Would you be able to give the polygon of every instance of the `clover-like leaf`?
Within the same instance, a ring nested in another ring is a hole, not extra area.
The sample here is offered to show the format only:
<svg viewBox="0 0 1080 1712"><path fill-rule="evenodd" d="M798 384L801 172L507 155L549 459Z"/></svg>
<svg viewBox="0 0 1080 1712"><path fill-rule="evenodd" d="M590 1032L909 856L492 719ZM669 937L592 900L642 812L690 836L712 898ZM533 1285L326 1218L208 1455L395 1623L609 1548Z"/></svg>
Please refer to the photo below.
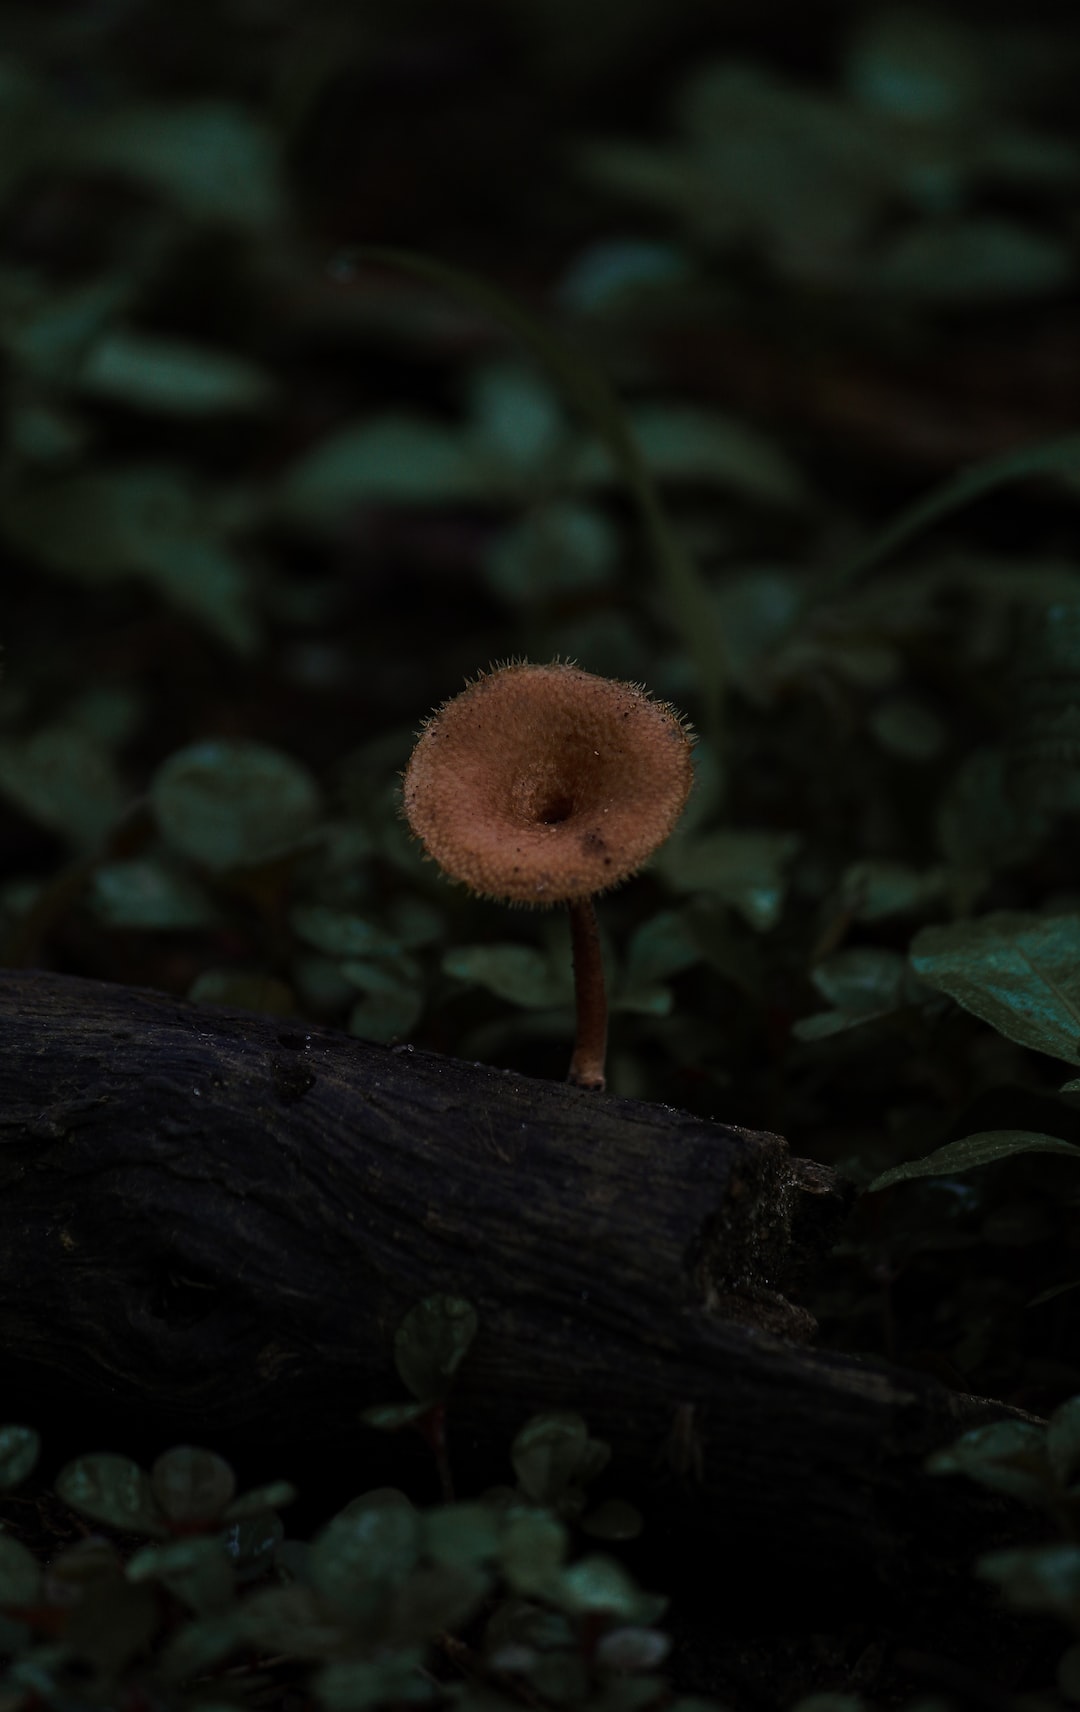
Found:
<svg viewBox="0 0 1080 1712"><path fill-rule="evenodd" d="M610 1631L600 1638L595 1655L596 1663L601 1668L624 1672L643 1672L655 1669L666 1658L671 1646L669 1637L654 1629L635 1626L623 1626Z"/></svg>
<svg viewBox="0 0 1080 1712"><path fill-rule="evenodd" d="M22 1543L6 1532L0 1530L0 1606L11 1607L30 1605L37 1599L42 1579L42 1571L35 1557Z"/></svg>
<svg viewBox="0 0 1080 1712"><path fill-rule="evenodd" d="M1015 1608L1062 1617L1074 1623L1080 1611L1080 1545L1062 1543L1008 1550L986 1554L977 1560L976 1573L983 1579L993 1582Z"/></svg>
<svg viewBox="0 0 1080 1712"><path fill-rule="evenodd" d="M531 1418L515 1437L511 1450L511 1459L521 1487L528 1498L538 1503L549 1504L558 1499L577 1477L586 1457L589 1438L586 1422L573 1411L550 1411Z"/></svg>
<svg viewBox="0 0 1080 1712"><path fill-rule="evenodd" d="M928 1459L927 1468L932 1473L962 1473L994 1491L1035 1503L1045 1503L1054 1495L1055 1481L1048 1454L1045 1429L1032 1423L1020 1421L997 1421L968 1431L949 1447L935 1453Z"/></svg>
<svg viewBox="0 0 1080 1712"><path fill-rule="evenodd" d="M425 1515L423 1534L425 1552L434 1562L451 1566L487 1563L497 1557L500 1547L501 1528L499 1515L491 1505L479 1502L444 1504Z"/></svg>
<svg viewBox="0 0 1080 1712"><path fill-rule="evenodd" d="M786 869L802 842L799 834L724 830L672 841L657 857L655 865L671 886L682 893L712 893L731 905L757 931L767 931L776 925L782 913L787 884Z"/></svg>
<svg viewBox="0 0 1080 1712"><path fill-rule="evenodd" d="M394 1357L398 1373L409 1391L421 1401L430 1402L443 1397L477 1333L479 1320L471 1302L451 1295L439 1294L427 1297L408 1312L395 1334Z"/></svg>
<svg viewBox="0 0 1080 1712"><path fill-rule="evenodd" d="M63 1468L56 1480L55 1491L64 1502L94 1519L127 1532L162 1538L168 1531L166 1520L155 1499L149 1477L141 1467L129 1458L113 1453L96 1453L77 1458Z"/></svg>
<svg viewBox="0 0 1080 1712"><path fill-rule="evenodd" d="M500 1558L507 1583L517 1594L547 1597L558 1581L568 1549L567 1529L550 1511L542 1509L520 1509L506 1519L500 1545Z"/></svg>
<svg viewBox="0 0 1080 1712"><path fill-rule="evenodd" d="M443 958L443 971L458 980L475 982L506 1001L525 1007L549 1007L569 1003L574 995L569 969L562 960L557 964L534 947L511 943L454 947Z"/></svg>
<svg viewBox="0 0 1080 1712"><path fill-rule="evenodd" d="M321 803L317 785L305 767L291 757L260 743L236 740L200 742L173 754L158 770L151 784L150 799L161 831L172 848L212 871L264 864L294 850L314 824Z"/></svg>
<svg viewBox="0 0 1080 1712"><path fill-rule="evenodd" d="M313 1679L312 1688L319 1704L328 1712L367 1712L367 1708L421 1704L435 1698L435 1687L423 1670L424 1648L418 1647L396 1650L373 1659L337 1659L325 1665Z"/></svg>
<svg viewBox="0 0 1080 1712"><path fill-rule="evenodd" d="M154 1497L168 1520L185 1528L211 1523L221 1516L235 1495L236 1479L231 1466L215 1453L198 1447L179 1446L167 1451L157 1458L150 1472L150 1482Z"/></svg>
<svg viewBox="0 0 1080 1712"><path fill-rule="evenodd" d="M553 1598L561 1608L572 1614L604 1613L632 1624L648 1624L656 1614L656 1599L640 1590L622 1566L611 1558L597 1554L581 1559L563 1571Z"/></svg>
<svg viewBox="0 0 1080 1712"><path fill-rule="evenodd" d="M415 1568L397 1589L387 1606L379 1627L385 1622L387 1638L392 1645L421 1644L436 1633L455 1630L467 1624L477 1613L491 1589L493 1577L477 1563L459 1563L452 1565L439 1564Z"/></svg>
<svg viewBox="0 0 1080 1712"><path fill-rule="evenodd" d="M206 1616L223 1610L230 1604L234 1590L233 1565L220 1537L214 1538L204 1536L145 1547L129 1560L126 1572L129 1580L136 1583L157 1581L198 1616Z"/></svg>
<svg viewBox="0 0 1080 1712"><path fill-rule="evenodd" d="M265 1516L267 1512L274 1511L295 1502L297 1495L296 1487L286 1481L276 1481L261 1487L251 1489L232 1501L224 1511L224 1521L238 1521Z"/></svg>
<svg viewBox="0 0 1080 1712"><path fill-rule="evenodd" d="M370 1614L387 1590L401 1583L416 1565L421 1545L421 1518L403 1494L393 1489L378 1489L355 1500L328 1523L312 1542L308 1563L312 1586L339 1608L361 1619Z"/></svg>
<svg viewBox="0 0 1080 1712"><path fill-rule="evenodd" d="M0 1427L0 1491L14 1488L29 1476L40 1457L41 1443L38 1433L34 1429L21 1425L9 1424Z"/></svg>
<svg viewBox="0 0 1080 1712"><path fill-rule="evenodd" d="M1051 1414L1047 1427L1046 1447L1051 1467L1058 1482L1064 1487L1072 1482L1080 1466L1080 1397L1073 1397L1062 1404Z"/></svg>
<svg viewBox="0 0 1080 1712"><path fill-rule="evenodd" d="M362 1423L378 1430L394 1431L417 1422L430 1412L432 1405L426 1401L410 1403L391 1403L375 1405L365 1409L361 1414L360 1419Z"/></svg>

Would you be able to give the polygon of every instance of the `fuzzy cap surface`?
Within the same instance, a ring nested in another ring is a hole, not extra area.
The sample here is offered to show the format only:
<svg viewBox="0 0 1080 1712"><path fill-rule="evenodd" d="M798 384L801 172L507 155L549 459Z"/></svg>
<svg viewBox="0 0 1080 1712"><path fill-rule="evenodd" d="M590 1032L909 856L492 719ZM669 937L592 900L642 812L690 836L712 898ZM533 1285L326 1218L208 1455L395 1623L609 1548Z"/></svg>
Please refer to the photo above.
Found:
<svg viewBox="0 0 1080 1712"><path fill-rule="evenodd" d="M541 665L524 662L501 666L483 674L435 712L422 729L404 775L404 813L413 832L445 874L480 895L517 904L542 905L578 901L615 886L637 871L673 830L692 786L691 736L675 710L636 685L604 678L562 662Z"/></svg>

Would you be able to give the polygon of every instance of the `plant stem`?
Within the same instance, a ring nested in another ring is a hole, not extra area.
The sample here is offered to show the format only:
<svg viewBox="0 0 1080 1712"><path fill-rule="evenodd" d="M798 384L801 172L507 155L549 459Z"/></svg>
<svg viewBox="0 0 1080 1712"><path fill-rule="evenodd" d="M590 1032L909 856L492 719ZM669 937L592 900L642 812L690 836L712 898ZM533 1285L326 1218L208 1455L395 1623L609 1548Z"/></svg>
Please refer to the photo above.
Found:
<svg viewBox="0 0 1080 1712"><path fill-rule="evenodd" d="M569 905L577 1015L576 1041L567 1079L574 1085L602 1092L606 1085L604 1073L607 1035L607 1010L602 957L596 913L592 900L588 898Z"/></svg>

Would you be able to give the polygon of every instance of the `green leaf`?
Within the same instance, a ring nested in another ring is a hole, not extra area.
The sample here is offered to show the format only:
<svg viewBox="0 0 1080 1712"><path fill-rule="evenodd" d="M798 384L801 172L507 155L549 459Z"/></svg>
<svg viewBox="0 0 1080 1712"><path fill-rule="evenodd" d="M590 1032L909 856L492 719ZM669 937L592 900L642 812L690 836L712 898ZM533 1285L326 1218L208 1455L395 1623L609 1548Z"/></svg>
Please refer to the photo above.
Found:
<svg viewBox="0 0 1080 1712"><path fill-rule="evenodd" d="M27 817L66 838L76 849L91 849L99 844L119 817L128 800L109 751L91 737L67 724L48 724L26 738L0 738L0 793L14 803Z"/></svg>
<svg viewBox="0 0 1080 1712"><path fill-rule="evenodd" d="M845 81L858 102L906 125L936 126L972 117L981 108L986 92L985 68L978 45L952 17L906 7L855 18L855 31L846 53Z"/></svg>
<svg viewBox="0 0 1080 1712"><path fill-rule="evenodd" d="M605 1556L593 1555L581 1559L562 1572L554 1599L561 1608L575 1615L590 1613L603 1613L632 1624L648 1623L655 1614L655 1602L650 1596L643 1594L620 1564Z"/></svg>
<svg viewBox="0 0 1080 1712"><path fill-rule="evenodd" d="M977 1132L941 1147L925 1157L896 1166L879 1175L867 1187L868 1194L914 1178L933 1176L950 1176L1023 1153L1053 1153L1071 1155L1080 1161L1080 1148L1064 1140L1036 1132L1013 1130Z"/></svg>
<svg viewBox="0 0 1080 1712"><path fill-rule="evenodd" d="M354 1501L313 1539L309 1559L309 1572L313 1587L337 1607L362 1619L371 1612L386 1590L401 1583L413 1570L419 1558L422 1520L402 1494L389 1490L372 1492Z"/></svg>
<svg viewBox="0 0 1080 1712"><path fill-rule="evenodd" d="M0 1427L0 1491L9 1490L19 1485L32 1472L38 1461L41 1449L40 1436L35 1430L21 1425L9 1424Z"/></svg>
<svg viewBox="0 0 1080 1712"><path fill-rule="evenodd" d="M932 1455L926 1465L929 1472L937 1474L963 1473L992 1490L1031 1502L1043 1503L1053 1496L1054 1482L1047 1455L1045 1429L1032 1423L1017 1421L998 1421L971 1430L963 1435L951 1446Z"/></svg>
<svg viewBox="0 0 1080 1712"><path fill-rule="evenodd" d="M275 225L284 210L277 146L270 132L242 108L229 102L209 99L169 105L158 103L115 113L93 125L78 126L79 165L103 168L148 184L171 198L192 218L257 230Z"/></svg>
<svg viewBox="0 0 1080 1712"><path fill-rule="evenodd" d="M273 388L270 378L256 366L233 354L134 330L116 328L93 343L77 376L83 390L138 408L177 417L194 417L262 409L271 400Z"/></svg>
<svg viewBox="0 0 1080 1712"><path fill-rule="evenodd" d="M671 1646L670 1638L654 1629L632 1626L621 1626L602 1636L596 1648L595 1658L598 1667L624 1673L638 1673L655 1670L668 1654Z"/></svg>
<svg viewBox="0 0 1080 1712"><path fill-rule="evenodd" d="M517 1510L506 1519L501 1540L500 1555L506 1582L518 1594L548 1598L558 1582L568 1549L568 1535L565 1526L547 1510Z"/></svg>
<svg viewBox="0 0 1080 1712"><path fill-rule="evenodd" d="M559 451L565 436L564 418L546 377L516 360L494 360L475 369L469 379L471 442L491 463L535 481Z"/></svg>
<svg viewBox="0 0 1080 1712"><path fill-rule="evenodd" d="M115 314L125 306L132 292L131 280L121 275L108 275L68 289L50 291L31 273L0 272L0 342L11 356L17 369L39 381L61 386L72 383L95 340L100 337Z"/></svg>
<svg viewBox="0 0 1080 1712"><path fill-rule="evenodd" d="M126 1577L136 1584L150 1581L159 1582L198 1616L206 1616L228 1607L234 1595L234 1578L233 1567L220 1539L206 1537L174 1541L168 1544L147 1547L136 1553L127 1564Z"/></svg>
<svg viewBox="0 0 1080 1712"><path fill-rule="evenodd" d="M542 1504L550 1504L557 1500L574 1481L585 1462L589 1440L588 1429L581 1416L571 1411L549 1411L532 1417L515 1437L511 1450L511 1459L521 1487L529 1499Z"/></svg>
<svg viewBox="0 0 1080 1712"><path fill-rule="evenodd" d="M359 987L367 996L352 1007L348 1021L348 1032L360 1038L383 1042L398 1039L409 1034L421 1016L425 1002L418 972L402 957L389 964L353 959L340 964L341 973L353 987Z"/></svg>
<svg viewBox="0 0 1080 1712"><path fill-rule="evenodd" d="M786 868L801 845L801 835L793 833L719 831L675 841L660 853L655 864L669 884L681 892L711 892L733 906L754 929L764 932L776 925L781 917L786 890Z"/></svg>
<svg viewBox="0 0 1080 1712"><path fill-rule="evenodd" d="M259 1580L274 1568L284 1539L284 1524L275 1511L261 1505L253 1514L243 1510L235 1517L226 1512L226 1525L217 1536L235 1570L238 1579L243 1583ZM237 1506L244 1505L241 1498Z"/></svg>
<svg viewBox="0 0 1080 1712"><path fill-rule="evenodd" d="M95 868L90 881L89 902L99 920L108 927L158 931L188 931L212 927L218 920L218 914L211 900L193 877L162 860L149 857L101 864Z"/></svg>
<svg viewBox="0 0 1080 1712"><path fill-rule="evenodd" d="M477 983L506 1001L528 1008L544 1008L571 1003L573 998L573 982L569 963L559 966L537 948L511 943L457 947L447 952L442 961L443 971L455 979Z"/></svg>
<svg viewBox="0 0 1080 1712"><path fill-rule="evenodd" d="M297 1490L290 1482L278 1480L247 1491L231 1502L224 1512L224 1520L229 1521L239 1521L266 1517L267 1512L274 1511L292 1504L297 1498Z"/></svg>
<svg viewBox="0 0 1080 1712"><path fill-rule="evenodd" d="M470 1302L452 1295L436 1294L424 1299L407 1314L395 1334L394 1357L398 1373L408 1390L420 1401L430 1402L444 1397L453 1378L479 1330L477 1312Z"/></svg>
<svg viewBox="0 0 1080 1712"><path fill-rule="evenodd" d="M1074 1397L1061 1404L1050 1417L1047 1428L1046 1447L1051 1467L1058 1482L1064 1488L1071 1484L1080 1466L1080 1397Z"/></svg>
<svg viewBox="0 0 1080 1712"><path fill-rule="evenodd" d="M299 938L329 955L341 958L361 958L387 956L401 952L401 943L398 937L389 934L366 919L349 911L333 908L319 904L309 903L296 906L290 914L290 925Z"/></svg>
<svg viewBox="0 0 1080 1712"><path fill-rule="evenodd" d="M37 1600L42 1580L42 1570L31 1552L10 1534L0 1530L0 1606L15 1607L33 1604Z"/></svg>
<svg viewBox="0 0 1080 1712"><path fill-rule="evenodd" d="M729 676L747 698L762 706L772 699L774 662L783 644L790 639L802 613L802 600L798 579L786 570L757 565L751 570L724 573L716 586L714 600L719 620L724 655Z"/></svg>
<svg viewBox="0 0 1080 1712"><path fill-rule="evenodd" d="M988 304L1047 295L1061 290L1072 278L1075 270L1068 249L1052 237L1020 221L987 215L958 219L947 223L925 222L902 232L881 252L868 271L867 284L881 293L932 304Z"/></svg>
<svg viewBox="0 0 1080 1712"><path fill-rule="evenodd" d="M909 965L903 954L886 948L862 946L839 951L816 965L811 971L811 980L821 995L838 1009L857 1015L879 1014L906 1001L913 986Z"/></svg>
<svg viewBox="0 0 1080 1712"><path fill-rule="evenodd" d="M455 1632L473 1619L491 1590L491 1576L477 1564L424 1566L414 1571L396 1592L386 1614L388 1637L392 1644L422 1644L440 1632Z"/></svg>
<svg viewBox="0 0 1080 1712"><path fill-rule="evenodd" d="M1080 1605L1080 1546L1062 1543L995 1552L981 1556L976 1562L976 1572L979 1577L995 1584L1016 1609L1056 1616L1074 1624Z"/></svg>
<svg viewBox="0 0 1080 1712"><path fill-rule="evenodd" d="M433 1700L435 1693L434 1685L423 1672L423 1649L419 1647L406 1651L398 1651L372 1660L350 1659L336 1660L324 1666L313 1679L312 1686L317 1702L328 1712L368 1712L368 1708L420 1704Z"/></svg>
<svg viewBox="0 0 1080 1712"><path fill-rule="evenodd" d="M229 1464L214 1452L196 1447L180 1446L167 1451L157 1458L150 1472L150 1481L155 1500L169 1521L187 1526L212 1523L220 1517L234 1498L236 1487L235 1475Z"/></svg>
<svg viewBox="0 0 1080 1712"><path fill-rule="evenodd" d="M909 695L897 695L884 700L870 715L869 728L882 748L904 760L915 763L933 760L940 754L948 739L948 733L940 718L924 703Z"/></svg>
<svg viewBox="0 0 1080 1712"><path fill-rule="evenodd" d="M881 947L852 947L834 954L812 969L811 978L818 991L835 1007L831 1010L796 1021L793 1032L801 1040L819 1039L893 1014L926 996L902 953Z"/></svg>
<svg viewBox="0 0 1080 1712"><path fill-rule="evenodd" d="M704 954L694 930L693 919L689 911L664 910L635 930L628 947L622 978L627 988L636 989L670 978L702 960Z"/></svg>
<svg viewBox="0 0 1080 1712"><path fill-rule="evenodd" d="M396 1431L404 1426L413 1424L428 1414L432 1405L426 1401L410 1403L393 1403L374 1405L365 1409L361 1414L360 1419L362 1423L378 1430Z"/></svg>
<svg viewBox="0 0 1080 1712"><path fill-rule="evenodd" d="M1067 473L1075 476L1080 468L1080 433L1026 447L972 465L900 513L894 520L848 559L839 562L815 583L814 599L830 598L869 569L935 523L1005 483L1045 473Z"/></svg>
<svg viewBox="0 0 1080 1712"><path fill-rule="evenodd" d="M944 992L1018 1044L1080 1065L1080 914L1041 916L999 911L983 918L926 928L917 935L911 947L912 967L927 985Z"/></svg>
<svg viewBox="0 0 1080 1712"><path fill-rule="evenodd" d="M131 466L44 477L17 490L0 503L0 528L18 549L58 572L91 585L131 576L152 584L175 608L193 615L228 646L241 653L252 652L258 639L247 569L215 535L186 471L169 466Z"/></svg>
<svg viewBox="0 0 1080 1712"><path fill-rule="evenodd" d="M601 239L588 246L571 264L559 287L559 302L574 313L584 315L603 314L665 286L685 284L694 276L692 266L686 254L673 244L650 239Z"/></svg>
<svg viewBox="0 0 1080 1712"><path fill-rule="evenodd" d="M553 501L533 511L498 535L485 557L485 573L491 590L511 605L527 605L569 595L577 597L605 586L615 578L619 554L619 535L613 523L599 510L569 501Z"/></svg>
<svg viewBox="0 0 1080 1712"><path fill-rule="evenodd" d="M354 259L403 270L461 298L491 316L526 346L552 379L569 405L579 412L608 447L631 492L663 581L672 616L694 666L705 711L705 724L711 731L719 725L722 694L718 631L709 592L699 570L672 527L626 413L602 371L526 311L516 301L483 278L430 257L387 247L365 246L353 252Z"/></svg>
<svg viewBox="0 0 1080 1712"><path fill-rule="evenodd" d="M917 869L906 864L882 859L869 858L852 863L843 872L840 889L842 907L851 911L855 921L866 922L887 919L895 915L920 913L936 903L943 895L947 880L947 873L943 868Z"/></svg>
<svg viewBox="0 0 1080 1712"><path fill-rule="evenodd" d="M298 1584L266 1587L249 1594L238 1609L239 1622L232 1625L233 1640L273 1654L284 1654L296 1659L322 1660L340 1654L349 1642L351 1627L363 1621L377 1599L377 1585L369 1579L351 1586L341 1577L341 1599L324 1597L319 1589ZM207 1653L220 1643L231 1618L217 1619L222 1628L206 1628L198 1638ZM183 1631L171 1662L173 1673L180 1676L176 1657L183 1659Z"/></svg>
<svg viewBox="0 0 1080 1712"><path fill-rule="evenodd" d="M258 742L239 740L198 742L172 755L157 771L150 786L150 801L164 838L178 852L213 871L260 865L293 851L313 827L321 806L318 788L307 769L292 758Z"/></svg>
<svg viewBox="0 0 1080 1712"><path fill-rule="evenodd" d="M131 1459L112 1453L98 1453L77 1458L62 1469L55 1483L55 1490L63 1502L96 1520L130 1533L161 1537L168 1531L162 1514L155 1500L148 1475Z"/></svg>
<svg viewBox="0 0 1080 1712"><path fill-rule="evenodd" d="M166 1684L185 1683L212 1670L246 1641L247 1605L235 1605L225 1613L196 1619L175 1631L165 1643L161 1653L159 1667Z"/></svg>
<svg viewBox="0 0 1080 1712"><path fill-rule="evenodd" d="M940 801L937 817L937 839L944 857L957 867L992 873L1030 858L1046 834L1047 816L1019 802L1006 777L1004 756L997 750L986 747L973 751L954 774Z"/></svg>
<svg viewBox="0 0 1080 1712"><path fill-rule="evenodd" d="M484 1564L494 1560L500 1553L501 1519L491 1505L480 1502L443 1504L428 1512L424 1519L424 1551L435 1563L451 1566Z"/></svg>
<svg viewBox="0 0 1080 1712"><path fill-rule="evenodd" d="M808 491L802 476L769 438L737 419L688 404L655 404L633 408L629 413L629 424L648 466L657 480L721 487L760 505L797 509L808 502ZM573 472L573 479L584 485L616 479L617 469L609 453L594 444L584 449Z"/></svg>
<svg viewBox="0 0 1080 1712"><path fill-rule="evenodd" d="M410 506L479 503L498 497L503 486L497 470L471 447L461 430L398 413L344 427L319 444L289 471L280 490L279 504L285 517L304 524L336 524L348 510L362 505L393 504Z"/></svg>

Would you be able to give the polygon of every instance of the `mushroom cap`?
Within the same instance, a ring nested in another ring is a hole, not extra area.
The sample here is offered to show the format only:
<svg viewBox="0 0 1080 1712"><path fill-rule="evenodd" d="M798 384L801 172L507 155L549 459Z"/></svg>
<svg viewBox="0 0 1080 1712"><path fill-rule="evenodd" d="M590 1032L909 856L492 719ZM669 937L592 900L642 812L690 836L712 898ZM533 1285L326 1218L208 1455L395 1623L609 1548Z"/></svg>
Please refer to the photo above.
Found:
<svg viewBox="0 0 1080 1712"><path fill-rule="evenodd" d="M404 776L404 812L412 830L445 873L479 895L519 904L542 905L579 901L616 885L637 871L674 828L692 785L691 736L676 711L633 684L607 679L558 661L546 665L513 662L483 674L433 714L421 731Z"/></svg>

